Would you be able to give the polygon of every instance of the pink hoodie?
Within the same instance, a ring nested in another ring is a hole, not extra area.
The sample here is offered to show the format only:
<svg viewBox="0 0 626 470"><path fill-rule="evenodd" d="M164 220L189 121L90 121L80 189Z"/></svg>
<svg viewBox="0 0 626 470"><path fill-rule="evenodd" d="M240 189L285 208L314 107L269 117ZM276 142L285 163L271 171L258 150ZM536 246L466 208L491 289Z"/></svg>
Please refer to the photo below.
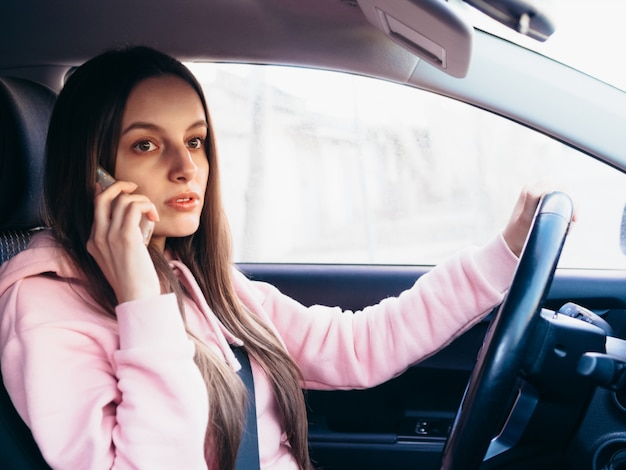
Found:
<svg viewBox="0 0 626 470"><path fill-rule="evenodd" d="M117 306L117 323L103 316L81 286L80 277L48 231L35 236L29 248L0 267L0 346L2 373L7 390L51 467L61 469L207 469L202 449L208 414L207 391L193 359L194 347L186 335L173 293ZM394 377L414 363L434 353L470 327L500 301L511 280L517 261L500 236L481 248L465 251L433 270L397 298L387 298L379 304L354 313L324 306L305 307L266 283L252 282L233 269L233 279L240 301L273 328L300 367L305 378L304 389L345 389L370 387ZM253 362L261 464L264 469L293 469L297 467L289 452L269 382L257 365ZM172 263L191 295L185 304L189 327L236 370L240 367L228 345L242 342L228 333L206 304L193 277L181 262Z"/></svg>

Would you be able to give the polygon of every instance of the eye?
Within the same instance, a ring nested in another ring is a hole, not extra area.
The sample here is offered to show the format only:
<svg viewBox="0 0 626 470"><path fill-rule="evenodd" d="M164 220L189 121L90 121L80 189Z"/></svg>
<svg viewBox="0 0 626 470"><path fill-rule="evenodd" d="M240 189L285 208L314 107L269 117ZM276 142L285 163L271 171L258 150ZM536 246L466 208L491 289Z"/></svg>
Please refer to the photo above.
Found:
<svg viewBox="0 0 626 470"><path fill-rule="evenodd" d="M199 149L203 147L204 141L205 139L201 137L194 137L187 142L187 146L193 149Z"/></svg>
<svg viewBox="0 0 626 470"><path fill-rule="evenodd" d="M149 152L154 150L158 147L152 142L148 140L143 140L136 143L133 148L136 150L140 152Z"/></svg>

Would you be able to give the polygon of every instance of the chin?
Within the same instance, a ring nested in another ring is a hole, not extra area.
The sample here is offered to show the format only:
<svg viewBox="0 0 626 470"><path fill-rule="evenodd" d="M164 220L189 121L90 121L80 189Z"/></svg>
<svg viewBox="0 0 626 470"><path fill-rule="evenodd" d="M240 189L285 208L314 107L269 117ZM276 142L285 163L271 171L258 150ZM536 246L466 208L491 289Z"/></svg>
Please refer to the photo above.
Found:
<svg viewBox="0 0 626 470"><path fill-rule="evenodd" d="M198 226L193 229L185 230L181 229L177 230L172 233L167 235L167 238L181 238L190 236L197 232Z"/></svg>
<svg viewBox="0 0 626 470"><path fill-rule="evenodd" d="M197 232L200 224L196 221L195 223L179 223L171 224L170 228L160 231L159 230L159 235L168 238L181 238L186 237L192 235ZM155 234L157 231L155 228Z"/></svg>

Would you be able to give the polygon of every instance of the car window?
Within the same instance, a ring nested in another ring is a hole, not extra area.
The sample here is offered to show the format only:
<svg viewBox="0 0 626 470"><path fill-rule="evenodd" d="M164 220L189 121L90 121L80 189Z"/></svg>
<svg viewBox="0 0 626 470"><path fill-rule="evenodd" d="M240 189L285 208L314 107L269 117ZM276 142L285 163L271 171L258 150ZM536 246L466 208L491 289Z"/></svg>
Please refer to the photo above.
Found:
<svg viewBox="0 0 626 470"><path fill-rule="evenodd" d="M426 91L354 75L286 67L202 63L189 65L204 86L217 136L225 204L232 229L236 262L259 262L390 264L433 265L464 246L485 243L505 225L520 190L524 185L545 182L567 191L574 198L578 220L572 228L560 262L560 267L593 268L625 268L626 260L620 249L620 226L626 195L626 183L624 174L555 140L489 112Z"/></svg>

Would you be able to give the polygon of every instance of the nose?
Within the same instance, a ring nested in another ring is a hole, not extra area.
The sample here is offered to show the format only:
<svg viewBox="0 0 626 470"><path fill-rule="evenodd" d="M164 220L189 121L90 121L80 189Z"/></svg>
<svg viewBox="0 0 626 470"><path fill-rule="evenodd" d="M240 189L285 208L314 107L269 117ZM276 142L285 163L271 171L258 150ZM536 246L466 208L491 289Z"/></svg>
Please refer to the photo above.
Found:
<svg viewBox="0 0 626 470"><path fill-rule="evenodd" d="M184 182L192 180L198 170L198 167L194 161L188 148L184 145L181 145L173 148L170 157L170 180Z"/></svg>

